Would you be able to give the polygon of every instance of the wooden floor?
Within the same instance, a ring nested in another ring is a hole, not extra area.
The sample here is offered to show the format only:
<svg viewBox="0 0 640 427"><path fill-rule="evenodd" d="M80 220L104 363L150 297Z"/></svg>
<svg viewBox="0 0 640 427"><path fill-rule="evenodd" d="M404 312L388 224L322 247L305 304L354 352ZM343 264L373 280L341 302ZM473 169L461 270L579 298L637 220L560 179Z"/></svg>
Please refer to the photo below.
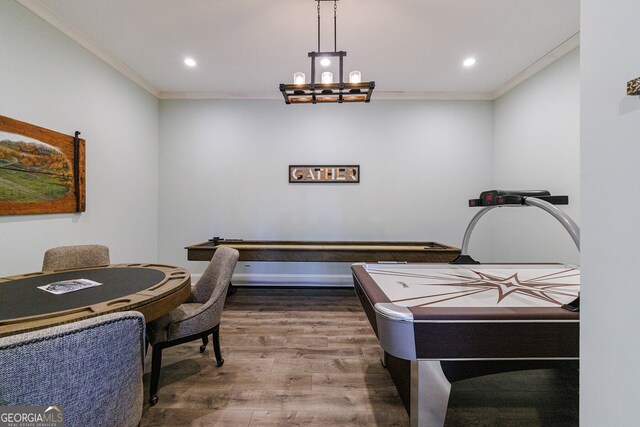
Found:
<svg viewBox="0 0 640 427"><path fill-rule="evenodd" d="M217 369L211 346L201 355L198 350L199 342L188 343L164 350L158 405L152 407L145 405L141 426L305 426L409 426L409 419L390 377L379 361L380 351L374 334L352 289L256 289L240 288L236 294L229 297L225 306L220 334L224 365ZM539 370L495 375L453 383L445 426L578 426L578 374L574 371ZM148 398L150 351L146 359L145 402Z"/></svg>

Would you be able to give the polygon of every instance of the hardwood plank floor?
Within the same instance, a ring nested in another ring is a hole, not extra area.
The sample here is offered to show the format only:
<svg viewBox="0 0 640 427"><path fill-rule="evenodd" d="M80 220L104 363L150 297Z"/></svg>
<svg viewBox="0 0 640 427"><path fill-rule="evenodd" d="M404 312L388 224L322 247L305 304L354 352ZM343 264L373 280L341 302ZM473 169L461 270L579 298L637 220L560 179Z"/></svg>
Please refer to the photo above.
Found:
<svg viewBox="0 0 640 427"><path fill-rule="evenodd" d="M211 343L202 355L197 341L164 350L158 405L152 407L145 405L141 426L231 426L235 427L284 426L324 427L329 426L409 426L408 416L388 373L380 363L380 349L374 334L352 289L312 289L306 288L272 289L239 288L237 293L227 298L220 329L221 345L225 364L216 368ZM501 374L455 382L452 387L446 426L578 426L578 375L576 371L539 370ZM145 397L147 402L150 361L150 351L146 358Z"/></svg>

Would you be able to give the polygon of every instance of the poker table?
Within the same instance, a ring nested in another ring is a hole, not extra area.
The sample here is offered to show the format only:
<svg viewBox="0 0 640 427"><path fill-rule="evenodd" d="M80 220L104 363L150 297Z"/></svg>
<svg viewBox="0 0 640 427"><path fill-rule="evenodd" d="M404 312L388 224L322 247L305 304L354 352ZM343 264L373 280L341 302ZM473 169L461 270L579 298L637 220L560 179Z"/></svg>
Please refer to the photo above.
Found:
<svg viewBox="0 0 640 427"><path fill-rule="evenodd" d="M171 266L154 264L113 264L97 267L32 273L15 276L0 278L0 337L79 320L94 316L118 311L135 310L143 314L147 323L174 309L187 299L190 294L190 273L185 269ZM89 279L102 285L57 295L42 290L37 287L59 282L79 279Z"/></svg>
<svg viewBox="0 0 640 427"><path fill-rule="evenodd" d="M452 381L503 371L575 364L579 356L579 313L562 307L578 297L580 286L579 267L559 264L418 264L389 265L377 264L356 264L352 266L355 291L384 352L383 359L409 412L412 426L443 426Z"/></svg>
<svg viewBox="0 0 640 427"><path fill-rule="evenodd" d="M375 262L379 261L402 262L449 262L460 254L461 249L436 242L408 241L302 241L280 240L250 240L214 238L211 240L186 247L188 260L197 261L209 261L218 247L230 247L239 251L239 261L290 262Z"/></svg>

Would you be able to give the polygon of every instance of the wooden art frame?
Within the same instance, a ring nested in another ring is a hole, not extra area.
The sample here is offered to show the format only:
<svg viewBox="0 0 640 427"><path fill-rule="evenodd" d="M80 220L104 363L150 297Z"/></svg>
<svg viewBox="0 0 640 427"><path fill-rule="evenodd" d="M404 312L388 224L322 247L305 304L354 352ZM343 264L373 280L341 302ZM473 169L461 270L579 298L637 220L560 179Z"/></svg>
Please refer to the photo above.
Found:
<svg viewBox="0 0 640 427"><path fill-rule="evenodd" d="M627 95L640 95L640 77L637 78L632 80L627 83Z"/></svg>
<svg viewBox="0 0 640 427"><path fill-rule="evenodd" d="M289 183L297 184L302 183L306 184L315 183L346 184L355 184L360 183L360 165L289 165L288 171Z"/></svg>
<svg viewBox="0 0 640 427"><path fill-rule="evenodd" d="M86 206L85 164L85 140L79 138L80 131L73 136L67 135L0 115L0 215L10 215L85 212Z"/></svg>

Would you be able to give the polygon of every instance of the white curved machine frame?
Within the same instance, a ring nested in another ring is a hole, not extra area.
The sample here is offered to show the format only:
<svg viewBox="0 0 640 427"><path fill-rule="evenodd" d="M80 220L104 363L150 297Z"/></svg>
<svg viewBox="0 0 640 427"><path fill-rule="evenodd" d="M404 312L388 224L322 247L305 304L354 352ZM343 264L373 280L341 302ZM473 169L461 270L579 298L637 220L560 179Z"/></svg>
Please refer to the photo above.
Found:
<svg viewBox="0 0 640 427"><path fill-rule="evenodd" d="M469 244L472 233L476 225L483 216L490 211L496 208L508 206L534 206L543 210L551 215L560 222L570 235L579 251L580 251L580 228L566 213L548 201L536 196L530 196L526 195L539 193L543 196L550 194L545 191L532 192L508 191L495 191L499 194L510 196L518 201L509 203L484 206L471 220L465 231L461 248L461 254L453 263L457 264L478 263L469 256Z"/></svg>

